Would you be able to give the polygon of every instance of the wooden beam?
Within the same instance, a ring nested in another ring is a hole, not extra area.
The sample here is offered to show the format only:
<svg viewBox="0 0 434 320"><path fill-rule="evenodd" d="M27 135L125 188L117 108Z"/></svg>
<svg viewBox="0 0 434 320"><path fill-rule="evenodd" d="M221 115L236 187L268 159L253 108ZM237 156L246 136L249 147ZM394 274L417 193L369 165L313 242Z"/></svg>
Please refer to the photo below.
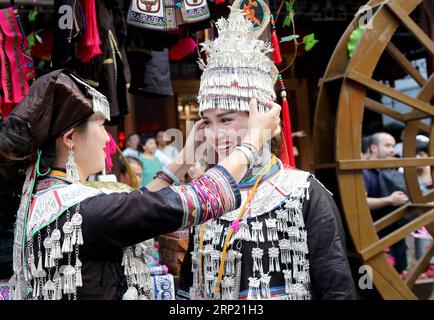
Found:
<svg viewBox="0 0 434 320"><path fill-rule="evenodd" d="M379 82L359 73L355 71L348 71L348 78L361 84L375 91L399 101L411 107L424 112L429 115L434 116L434 107L428 103L419 100L409 96L385 85Z"/></svg>
<svg viewBox="0 0 434 320"><path fill-rule="evenodd" d="M432 242L429 248L418 262L414 268L412 268L411 273L409 277L406 282L409 287L412 288L419 277L426 269L429 264L431 259L434 254L434 242Z"/></svg>
<svg viewBox="0 0 434 320"><path fill-rule="evenodd" d="M383 217L375 221L374 222L374 226L377 232L378 232L393 223L405 216L408 212L408 204L405 205L400 207Z"/></svg>
<svg viewBox="0 0 434 320"><path fill-rule="evenodd" d="M311 167L313 170L317 170L326 169L336 168L336 163L324 163L320 164L312 164Z"/></svg>
<svg viewBox="0 0 434 320"><path fill-rule="evenodd" d="M374 226L377 232L378 232L388 226L402 218L406 216L409 212L414 213L418 212L425 209L427 211L434 208L434 204L420 203L409 203L405 205L398 208L380 219L379 219L374 222Z"/></svg>
<svg viewBox="0 0 434 320"><path fill-rule="evenodd" d="M319 86L324 85L322 84L332 82L334 81L341 80L345 78L345 75L341 74L338 75L330 76L326 78L320 78L319 82Z"/></svg>
<svg viewBox="0 0 434 320"><path fill-rule="evenodd" d="M429 118L431 118L432 117L424 112L417 110L411 112L403 114L403 121L408 122L408 121L419 120Z"/></svg>
<svg viewBox="0 0 434 320"><path fill-rule="evenodd" d="M395 158L391 159L371 160L360 160L356 159L350 160L337 160L338 166L336 167L340 170L351 170L374 169L394 168L403 167L409 167L430 166L434 166L434 157L417 158Z"/></svg>
<svg viewBox="0 0 434 320"><path fill-rule="evenodd" d="M384 249L390 246L409 235L409 234L431 222L434 221L434 209L432 209L427 212L403 226L389 234L360 252L360 253L365 261L370 259L378 254L383 252Z"/></svg>
<svg viewBox="0 0 434 320"><path fill-rule="evenodd" d="M426 82L426 80L405 56L392 42L389 42L389 43L386 48L386 50L403 69L403 70L407 71L420 86L423 86Z"/></svg>
<svg viewBox="0 0 434 320"><path fill-rule="evenodd" d="M373 111L383 114L387 115L399 121L404 122L404 114L403 114L388 107L374 100L369 98L365 98L365 107ZM425 116L426 118L426 113Z"/></svg>
<svg viewBox="0 0 434 320"><path fill-rule="evenodd" d="M402 23L406 27L410 33L412 33L415 37L420 43L422 45L434 56L434 43L429 37L402 9L396 2L392 0L388 0L386 3L387 7L391 9L391 10Z"/></svg>

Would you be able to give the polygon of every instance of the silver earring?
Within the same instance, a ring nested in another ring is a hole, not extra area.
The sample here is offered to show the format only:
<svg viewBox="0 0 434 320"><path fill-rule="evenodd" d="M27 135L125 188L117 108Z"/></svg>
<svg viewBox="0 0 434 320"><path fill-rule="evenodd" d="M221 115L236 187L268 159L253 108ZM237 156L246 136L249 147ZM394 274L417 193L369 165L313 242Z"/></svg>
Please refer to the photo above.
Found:
<svg viewBox="0 0 434 320"><path fill-rule="evenodd" d="M76 163L75 164L74 153L71 146L68 155L68 157L66 165L66 169L67 179L71 180L73 182L79 182L80 180L79 174Z"/></svg>

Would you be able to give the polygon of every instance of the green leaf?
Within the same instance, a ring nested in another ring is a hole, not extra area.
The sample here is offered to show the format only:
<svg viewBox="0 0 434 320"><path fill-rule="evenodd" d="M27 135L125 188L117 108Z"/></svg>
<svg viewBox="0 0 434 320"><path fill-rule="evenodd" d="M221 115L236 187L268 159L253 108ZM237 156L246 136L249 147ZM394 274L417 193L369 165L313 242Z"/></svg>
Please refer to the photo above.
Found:
<svg viewBox="0 0 434 320"><path fill-rule="evenodd" d="M283 29L286 26L290 27L292 23L292 21L294 17L294 13L292 10L287 17L285 19L283 23Z"/></svg>
<svg viewBox="0 0 434 320"><path fill-rule="evenodd" d="M290 26L291 22L290 17L288 16L286 16L284 21L283 24L283 28L286 26Z"/></svg>
<svg viewBox="0 0 434 320"><path fill-rule="evenodd" d="M35 37L33 33L32 33L28 35L27 38L28 43L30 47L33 47L35 44Z"/></svg>
<svg viewBox="0 0 434 320"><path fill-rule="evenodd" d="M358 46L364 32L366 28L365 26L360 26L354 30L353 31L350 35L347 45L348 54L351 59L352 57L354 52Z"/></svg>
<svg viewBox="0 0 434 320"><path fill-rule="evenodd" d="M294 40L295 39L299 38L299 35L292 35L290 36L289 36L281 38L280 42L282 43L283 42L289 42Z"/></svg>
<svg viewBox="0 0 434 320"><path fill-rule="evenodd" d="M290 11L294 8L295 0L291 0L289 1L285 1L286 11Z"/></svg>
<svg viewBox="0 0 434 320"><path fill-rule="evenodd" d="M307 52L311 50L319 41L316 38L315 40L315 35L316 34L312 33L303 38L303 42L305 46L304 48Z"/></svg>
<svg viewBox="0 0 434 320"><path fill-rule="evenodd" d="M38 12L35 10L34 10L30 12L28 16L29 22L35 22L36 20L36 16L37 18Z"/></svg>

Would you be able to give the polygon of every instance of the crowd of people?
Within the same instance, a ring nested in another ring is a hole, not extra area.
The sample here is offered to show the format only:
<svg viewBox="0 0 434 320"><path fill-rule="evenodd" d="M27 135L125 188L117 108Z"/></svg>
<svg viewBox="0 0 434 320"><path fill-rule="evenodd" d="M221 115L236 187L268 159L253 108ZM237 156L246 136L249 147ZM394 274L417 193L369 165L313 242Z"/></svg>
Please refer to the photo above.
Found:
<svg viewBox="0 0 434 320"><path fill-rule="evenodd" d="M165 168L175 159L179 152L178 148L172 143L167 135L165 130L158 130L155 135L151 133L130 133L126 139L126 147L122 152L129 164L133 163L133 169L137 176L137 180L141 187L145 186L153 179L157 172ZM190 181L198 177L205 172L206 168L204 159L199 159L187 172L186 176L181 179L181 181ZM128 179L126 176L126 168L121 166L121 173L122 179Z"/></svg>
<svg viewBox="0 0 434 320"><path fill-rule="evenodd" d="M368 206L374 221L384 217L399 207L404 205L409 202L409 196L404 177L403 168L392 168L390 169L364 169L363 174L365 185ZM404 276L409 267L411 262L415 259L419 259L428 248L433 239L424 227L411 234L411 236L397 242L390 247L388 251L395 268L398 272ZM362 151L361 158L367 160L373 160L398 158L403 157L402 142L397 144L395 139L391 134L384 132L378 132L362 138ZM433 187L432 182L431 170L429 166L417 167L417 175L420 189L423 195L427 194ZM415 214L409 214L378 233L382 238L415 218ZM416 157L428 157L427 151L429 138L423 135L417 135L416 140ZM432 273L432 266L427 270ZM412 246L414 250L408 250ZM430 263L434 265L434 259Z"/></svg>

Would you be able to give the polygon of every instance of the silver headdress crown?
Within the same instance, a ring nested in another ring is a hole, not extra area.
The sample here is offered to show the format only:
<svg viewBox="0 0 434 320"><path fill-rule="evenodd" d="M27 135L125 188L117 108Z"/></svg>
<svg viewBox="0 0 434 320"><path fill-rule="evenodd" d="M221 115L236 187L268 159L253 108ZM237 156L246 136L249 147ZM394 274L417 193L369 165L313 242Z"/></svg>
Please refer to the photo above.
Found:
<svg viewBox="0 0 434 320"><path fill-rule="evenodd" d="M92 98L92 102L93 112L100 115L106 119L106 120L110 121L110 105L105 95L104 95L77 77L72 74L69 75L76 81L84 86L87 95Z"/></svg>
<svg viewBox="0 0 434 320"><path fill-rule="evenodd" d="M208 40L202 43L202 51L206 51L207 65L200 59L199 64L203 70L198 97L200 115L208 109L223 109L241 111L249 111L249 101L253 98L257 99L259 112L264 113L269 109L264 105L268 101L273 101L277 98L273 87L278 75L278 71L273 62L266 54L273 51L272 44L258 39L260 32L254 28L254 24L249 20L244 11L233 5L228 19L220 18L216 23L218 37L212 41Z"/></svg>

